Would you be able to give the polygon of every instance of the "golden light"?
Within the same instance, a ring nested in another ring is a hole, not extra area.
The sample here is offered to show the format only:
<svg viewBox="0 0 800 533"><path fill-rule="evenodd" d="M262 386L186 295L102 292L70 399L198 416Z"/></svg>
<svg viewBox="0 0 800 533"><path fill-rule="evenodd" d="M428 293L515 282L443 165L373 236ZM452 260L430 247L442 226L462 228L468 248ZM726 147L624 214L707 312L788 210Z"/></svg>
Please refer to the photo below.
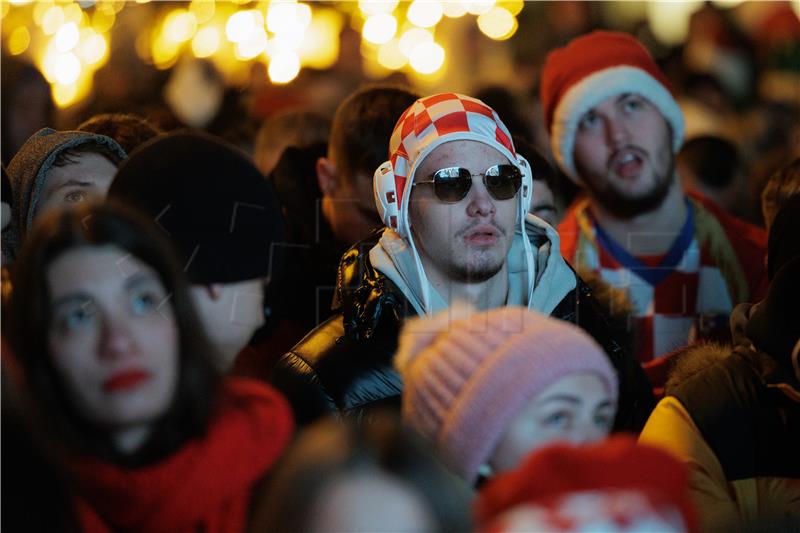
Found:
<svg viewBox="0 0 800 533"><path fill-rule="evenodd" d="M64 14L63 9L59 6L52 6L43 14L42 23L42 31L47 35L53 35L64 24Z"/></svg>
<svg viewBox="0 0 800 533"><path fill-rule="evenodd" d="M712 0L712 4L722 8L732 8L737 6L745 0Z"/></svg>
<svg viewBox="0 0 800 533"><path fill-rule="evenodd" d="M89 28L85 28L81 33L81 39L75 51L76 55L81 59L84 64L89 65L96 66L104 61L108 55L108 45L105 38L101 35L96 33Z"/></svg>
<svg viewBox="0 0 800 533"><path fill-rule="evenodd" d="M518 25L516 18L508 11L501 7L493 7L487 12L478 17L477 22L479 29L486 35L492 39L497 40L504 40L509 38L516 32Z"/></svg>
<svg viewBox="0 0 800 533"><path fill-rule="evenodd" d="M67 52L73 49L78 43L80 35L77 25L73 22L66 23L57 32L54 37L54 45L59 52Z"/></svg>
<svg viewBox="0 0 800 533"><path fill-rule="evenodd" d="M57 107L62 108L66 108L73 104L76 100L78 89L76 84L67 84L69 85L57 84L53 84L51 87L51 93L53 100Z"/></svg>
<svg viewBox="0 0 800 533"><path fill-rule="evenodd" d="M448 17L453 18L457 18L463 16L467 14L467 9L465 3L457 0L442 0L443 14Z"/></svg>
<svg viewBox="0 0 800 533"><path fill-rule="evenodd" d="M8 50L11 55L18 55L23 53L27 50L30 43L30 34L28 30L25 26L19 26L10 33L8 40Z"/></svg>
<svg viewBox="0 0 800 533"><path fill-rule="evenodd" d="M80 25L83 24L88 17L85 13L77 3L70 3L63 8L65 22L73 22Z"/></svg>
<svg viewBox="0 0 800 533"><path fill-rule="evenodd" d="M113 10L104 10L96 9L91 17L91 25L94 29L96 31L100 33L105 33L111 29L115 21L116 16Z"/></svg>
<svg viewBox="0 0 800 533"><path fill-rule="evenodd" d="M524 0L504 0L499 2L499 6L504 8L509 11L512 15L516 16L520 13L524 6Z"/></svg>
<svg viewBox="0 0 800 533"><path fill-rule="evenodd" d="M378 62L384 67L393 70L397 70L405 66L408 61L407 57L400 51L399 39L392 39L380 47L377 58Z"/></svg>
<svg viewBox="0 0 800 533"><path fill-rule="evenodd" d="M226 24L226 35L229 41L236 43L244 41L250 38L255 31L257 27L263 26L263 17L260 12L253 10L239 11L231 15Z"/></svg>
<svg viewBox="0 0 800 533"><path fill-rule="evenodd" d="M409 21L416 26L423 28L434 26L440 21L443 15L442 3L437 0L414 0L409 7L406 16Z"/></svg>
<svg viewBox="0 0 800 533"><path fill-rule="evenodd" d="M370 16L365 22L362 31L363 38L374 44L382 44L387 42L395 36L397 29L397 20L391 14L379 13Z"/></svg>
<svg viewBox="0 0 800 533"><path fill-rule="evenodd" d="M481 15L489 11L495 4L495 0L476 0L478 1L464 2L464 3L468 13L474 15Z"/></svg>
<svg viewBox="0 0 800 533"><path fill-rule="evenodd" d="M194 37L191 44L194 55L200 58L212 56L219 48L221 39L219 30L215 27L211 26L206 26L199 30Z"/></svg>
<svg viewBox="0 0 800 533"><path fill-rule="evenodd" d="M198 24L202 24L211 20L215 12L215 2L207 0L192 0L189 6L189 10L195 17Z"/></svg>
<svg viewBox="0 0 800 533"><path fill-rule="evenodd" d="M302 28L296 27L292 31L279 33L270 39L272 52L269 54L285 51L297 51L301 46L304 40L305 32Z"/></svg>
<svg viewBox="0 0 800 533"><path fill-rule="evenodd" d="M164 39L162 35L159 35L153 42L151 48L151 56L154 64L160 69L166 69L172 66L177 59L180 46L178 43Z"/></svg>
<svg viewBox="0 0 800 533"><path fill-rule="evenodd" d="M335 64L339 55L339 35L344 21L341 13L332 9L319 8L314 11L312 20L298 51L302 64L312 68L321 69L329 68Z"/></svg>
<svg viewBox="0 0 800 533"><path fill-rule="evenodd" d="M377 14L382 13L388 14L394 12L399 2L398 0L359 0L358 4L360 10L364 15L366 17Z"/></svg>
<svg viewBox="0 0 800 533"><path fill-rule="evenodd" d="M434 38L432 33L430 31L420 28L411 28L402 35L399 40L399 47L402 54L409 58L416 47L422 43L433 42Z"/></svg>
<svg viewBox="0 0 800 533"><path fill-rule="evenodd" d="M54 5L52 0L48 1L44 1L37 2L34 6L32 15L34 23L38 26L41 26L43 23L45 13ZM10 4L3 2L1 3L6 6Z"/></svg>
<svg viewBox="0 0 800 533"><path fill-rule="evenodd" d="M235 49L238 60L248 60L256 57L264 51L267 45L267 35L265 29L262 27L257 27L254 31L249 39L236 43Z"/></svg>
<svg viewBox="0 0 800 533"><path fill-rule="evenodd" d="M800 0L792 0L791 2L791 6L798 17L800 18Z"/></svg>
<svg viewBox="0 0 800 533"><path fill-rule="evenodd" d="M168 14L164 20L162 33L165 39L177 43L181 43L187 41L193 37L197 30L197 22L194 15L185 9L175 9Z"/></svg>
<svg viewBox="0 0 800 533"><path fill-rule="evenodd" d="M702 6L703 2L699 0L680 2L646 2L648 20L654 36L662 43L666 45L676 45L682 43L688 34L689 20L692 14Z"/></svg>
<svg viewBox="0 0 800 533"><path fill-rule="evenodd" d="M9 4L5 2L0 2L0 18L4 18L8 13L10 9L10 4Z"/></svg>
<svg viewBox="0 0 800 533"><path fill-rule="evenodd" d="M416 71L422 74L431 74L439 70L444 63L445 55L445 50L438 44L434 42L426 42L416 46L413 50L409 59L411 67Z"/></svg>
<svg viewBox="0 0 800 533"><path fill-rule="evenodd" d="M293 2L280 1L270 3L267 12L266 22L268 31L275 33L279 33L289 27L304 23L305 14L300 12L305 10L309 6L302 4L306 7L301 9L301 5ZM310 23L310 16L308 20Z"/></svg>
<svg viewBox="0 0 800 533"><path fill-rule="evenodd" d="M20 6L28 4L32 2L32 0L9 0L9 1L11 5Z"/></svg>
<svg viewBox="0 0 800 533"><path fill-rule="evenodd" d="M271 58L268 69L268 74L271 81L277 84L284 84L289 82L295 78L298 74L300 69L300 61L298 55L292 52L281 52Z"/></svg>
<svg viewBox="0 0 800 533"><path fill-rule="evenodd" d="M81 71L81 64L75 54L68 52L57 57L55 66L53 72L53 77L56 82L65 85L69 85L75 83L80 75Z"/></svg>

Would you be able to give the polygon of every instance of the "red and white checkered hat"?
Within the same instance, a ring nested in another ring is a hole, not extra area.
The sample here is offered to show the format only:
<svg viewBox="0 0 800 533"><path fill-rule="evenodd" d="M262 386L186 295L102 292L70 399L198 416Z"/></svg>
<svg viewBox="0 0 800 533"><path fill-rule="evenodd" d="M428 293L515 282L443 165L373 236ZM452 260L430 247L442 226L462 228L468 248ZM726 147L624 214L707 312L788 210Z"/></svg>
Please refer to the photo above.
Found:
<svg viewBox="0 0 800 533"><path fill-rule="evenodd" d="M498 150L516 165L517 159L510 133L495 111L478 99L455 93L442 93L417 100L402 115L394 128L389 145L390 159L394 176L397 198L399 202L398 209L402 213L407 212L408 199L410 195L410 187L406 191L406 185L424 158L438 146L446 142L457 140L474 140L488 145Z"/></svg>
<svg viewBox="0 0 800 533"><path fill-rule="evenodd" d="M676 153L683 141L684 121L682 112L672 95L666 79L647 50L632 36L620 32L596 31L575 39L562 48L555 49L548 54L543 68L540 95L546 126L550 135L552 151L562 170L575 182L581 182L575 167L573 153L575 136L580 118L590 109L610 97L624 93L635 93L644 97L660 111L672 129L673 149Z"/></svg>

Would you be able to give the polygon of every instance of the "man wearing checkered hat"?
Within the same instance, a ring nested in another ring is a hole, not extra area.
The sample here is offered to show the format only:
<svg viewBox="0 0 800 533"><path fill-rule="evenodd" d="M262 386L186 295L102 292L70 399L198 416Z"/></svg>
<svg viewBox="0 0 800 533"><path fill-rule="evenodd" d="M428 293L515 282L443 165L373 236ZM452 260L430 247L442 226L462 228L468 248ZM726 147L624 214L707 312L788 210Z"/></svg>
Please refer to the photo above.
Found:
<svg viewBox="0 0 800 533"><path fill-rule="evenodd" d="M272 382L291 399L301 425L331 410L362 416L371 407L389 405L398 407L403 384L392 366L399 328L406 316L431 315L461 301L483 310L508 305L524 306L575 323L589 332L605 349L620 376L620 405L617 428L639 429L653 404L649 385L639 366L610 334L608 325L586 286L559 255L559 237L552 227L527 212L531 201L531 176L528 162L516 153L510 134L496 113L481 101L449 92L416 100L399 119L390 140L390 158L376 170L373 182L377 209L386 226L352 248L341 259L334 307L340 312L314 330L276 365Z"/></svg>
<svg viewBox="0 0 800 533"><path fill-rule="evenodd" d="M684 117L670 91L665 78L645 48L628 34L599 31L578 38L548 55L542 72L541 99L553 153L562 171L586 192L570 209L559 227L562 254L580 270L597 272L608 284L626 290L636 311L631 324L635 329L637 358L653 368L665 362L658 357L700 338L714 338L727 332L728 316L736 303L757 299L765 286L764 258L766 238L762 231L722 212L707 200L684 194L675 169L675 154L683 141Z"/></svg>

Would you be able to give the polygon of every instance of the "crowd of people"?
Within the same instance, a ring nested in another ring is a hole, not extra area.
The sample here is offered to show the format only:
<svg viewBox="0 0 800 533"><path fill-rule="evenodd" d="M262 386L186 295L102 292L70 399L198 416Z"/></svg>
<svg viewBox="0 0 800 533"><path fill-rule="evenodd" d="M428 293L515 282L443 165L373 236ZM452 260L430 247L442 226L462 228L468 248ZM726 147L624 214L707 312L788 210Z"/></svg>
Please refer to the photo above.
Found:
<svg viewBox="0 0 800 533"><path fill-rule="evenodd" d="M540 102L551 147L546 153L483 100L455 92L423 95L396 85L369 85L343 99L331 121L306 111L279 113L262 126L251 154L205 131L168 130L130 113L94 116L70 132L46 128L29 137L3 168L3 256L2 395L3 525L10 531L287 531L788 531L800 529L800 170L798 158L770 177L762 197L766 229L740 219L720 191L736 165L736 151L717 138L685 138L685 115L660 67L641 43L628 34L595 30L549 52L541 73ZM579 192L567 200L559 176Z"/></svg>

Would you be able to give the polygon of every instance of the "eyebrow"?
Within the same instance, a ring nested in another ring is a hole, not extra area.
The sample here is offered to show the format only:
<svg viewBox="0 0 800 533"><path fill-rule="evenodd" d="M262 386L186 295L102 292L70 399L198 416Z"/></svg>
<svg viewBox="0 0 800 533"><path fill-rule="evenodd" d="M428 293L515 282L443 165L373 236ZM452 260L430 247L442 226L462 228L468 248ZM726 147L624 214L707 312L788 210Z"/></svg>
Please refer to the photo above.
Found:
<svg viewBox="0 0 800 533"><path fill-rule="evenodd" d="M54 301L51 307L56 308L64 306L72 303L76 303L80 302L82 305L87 303L91 301L91 297L86 293L82 292L71 294L62 297Z"/></svg>
<svg viewBox="0 0 800 533"><path fill-rule="evenodd" d="M616 100L617 103L619 103L623 101L634 94L635 93L628 92L626 93L622 93L621 96L620 94Z"/></svg>
<svg viewBox="0 0 800 533"><path fill-rule="evenodd" d="M547 403L554 401L563 401L574 404L581 404L581 399L575 396L566 394L557 394L543 399L541 402L542 404Z"/></svg>
<svg viewBox="0 0 800 533"><path fill-rule="evenodd" d="M82 181L74 179L70 179L66 181L57 185L53 190L59 190L68 187L72 186L85 187L94 187L95 183L91 181Z"/></svg>
<svg viewBox="0 0 800 533"><path fill-rule="evenodd" d="M152 282L157 284L159 281L155 275L145 272L137 272L129 277L125 282L125 288L128 289L132 288L136 286Z"/></svg>

